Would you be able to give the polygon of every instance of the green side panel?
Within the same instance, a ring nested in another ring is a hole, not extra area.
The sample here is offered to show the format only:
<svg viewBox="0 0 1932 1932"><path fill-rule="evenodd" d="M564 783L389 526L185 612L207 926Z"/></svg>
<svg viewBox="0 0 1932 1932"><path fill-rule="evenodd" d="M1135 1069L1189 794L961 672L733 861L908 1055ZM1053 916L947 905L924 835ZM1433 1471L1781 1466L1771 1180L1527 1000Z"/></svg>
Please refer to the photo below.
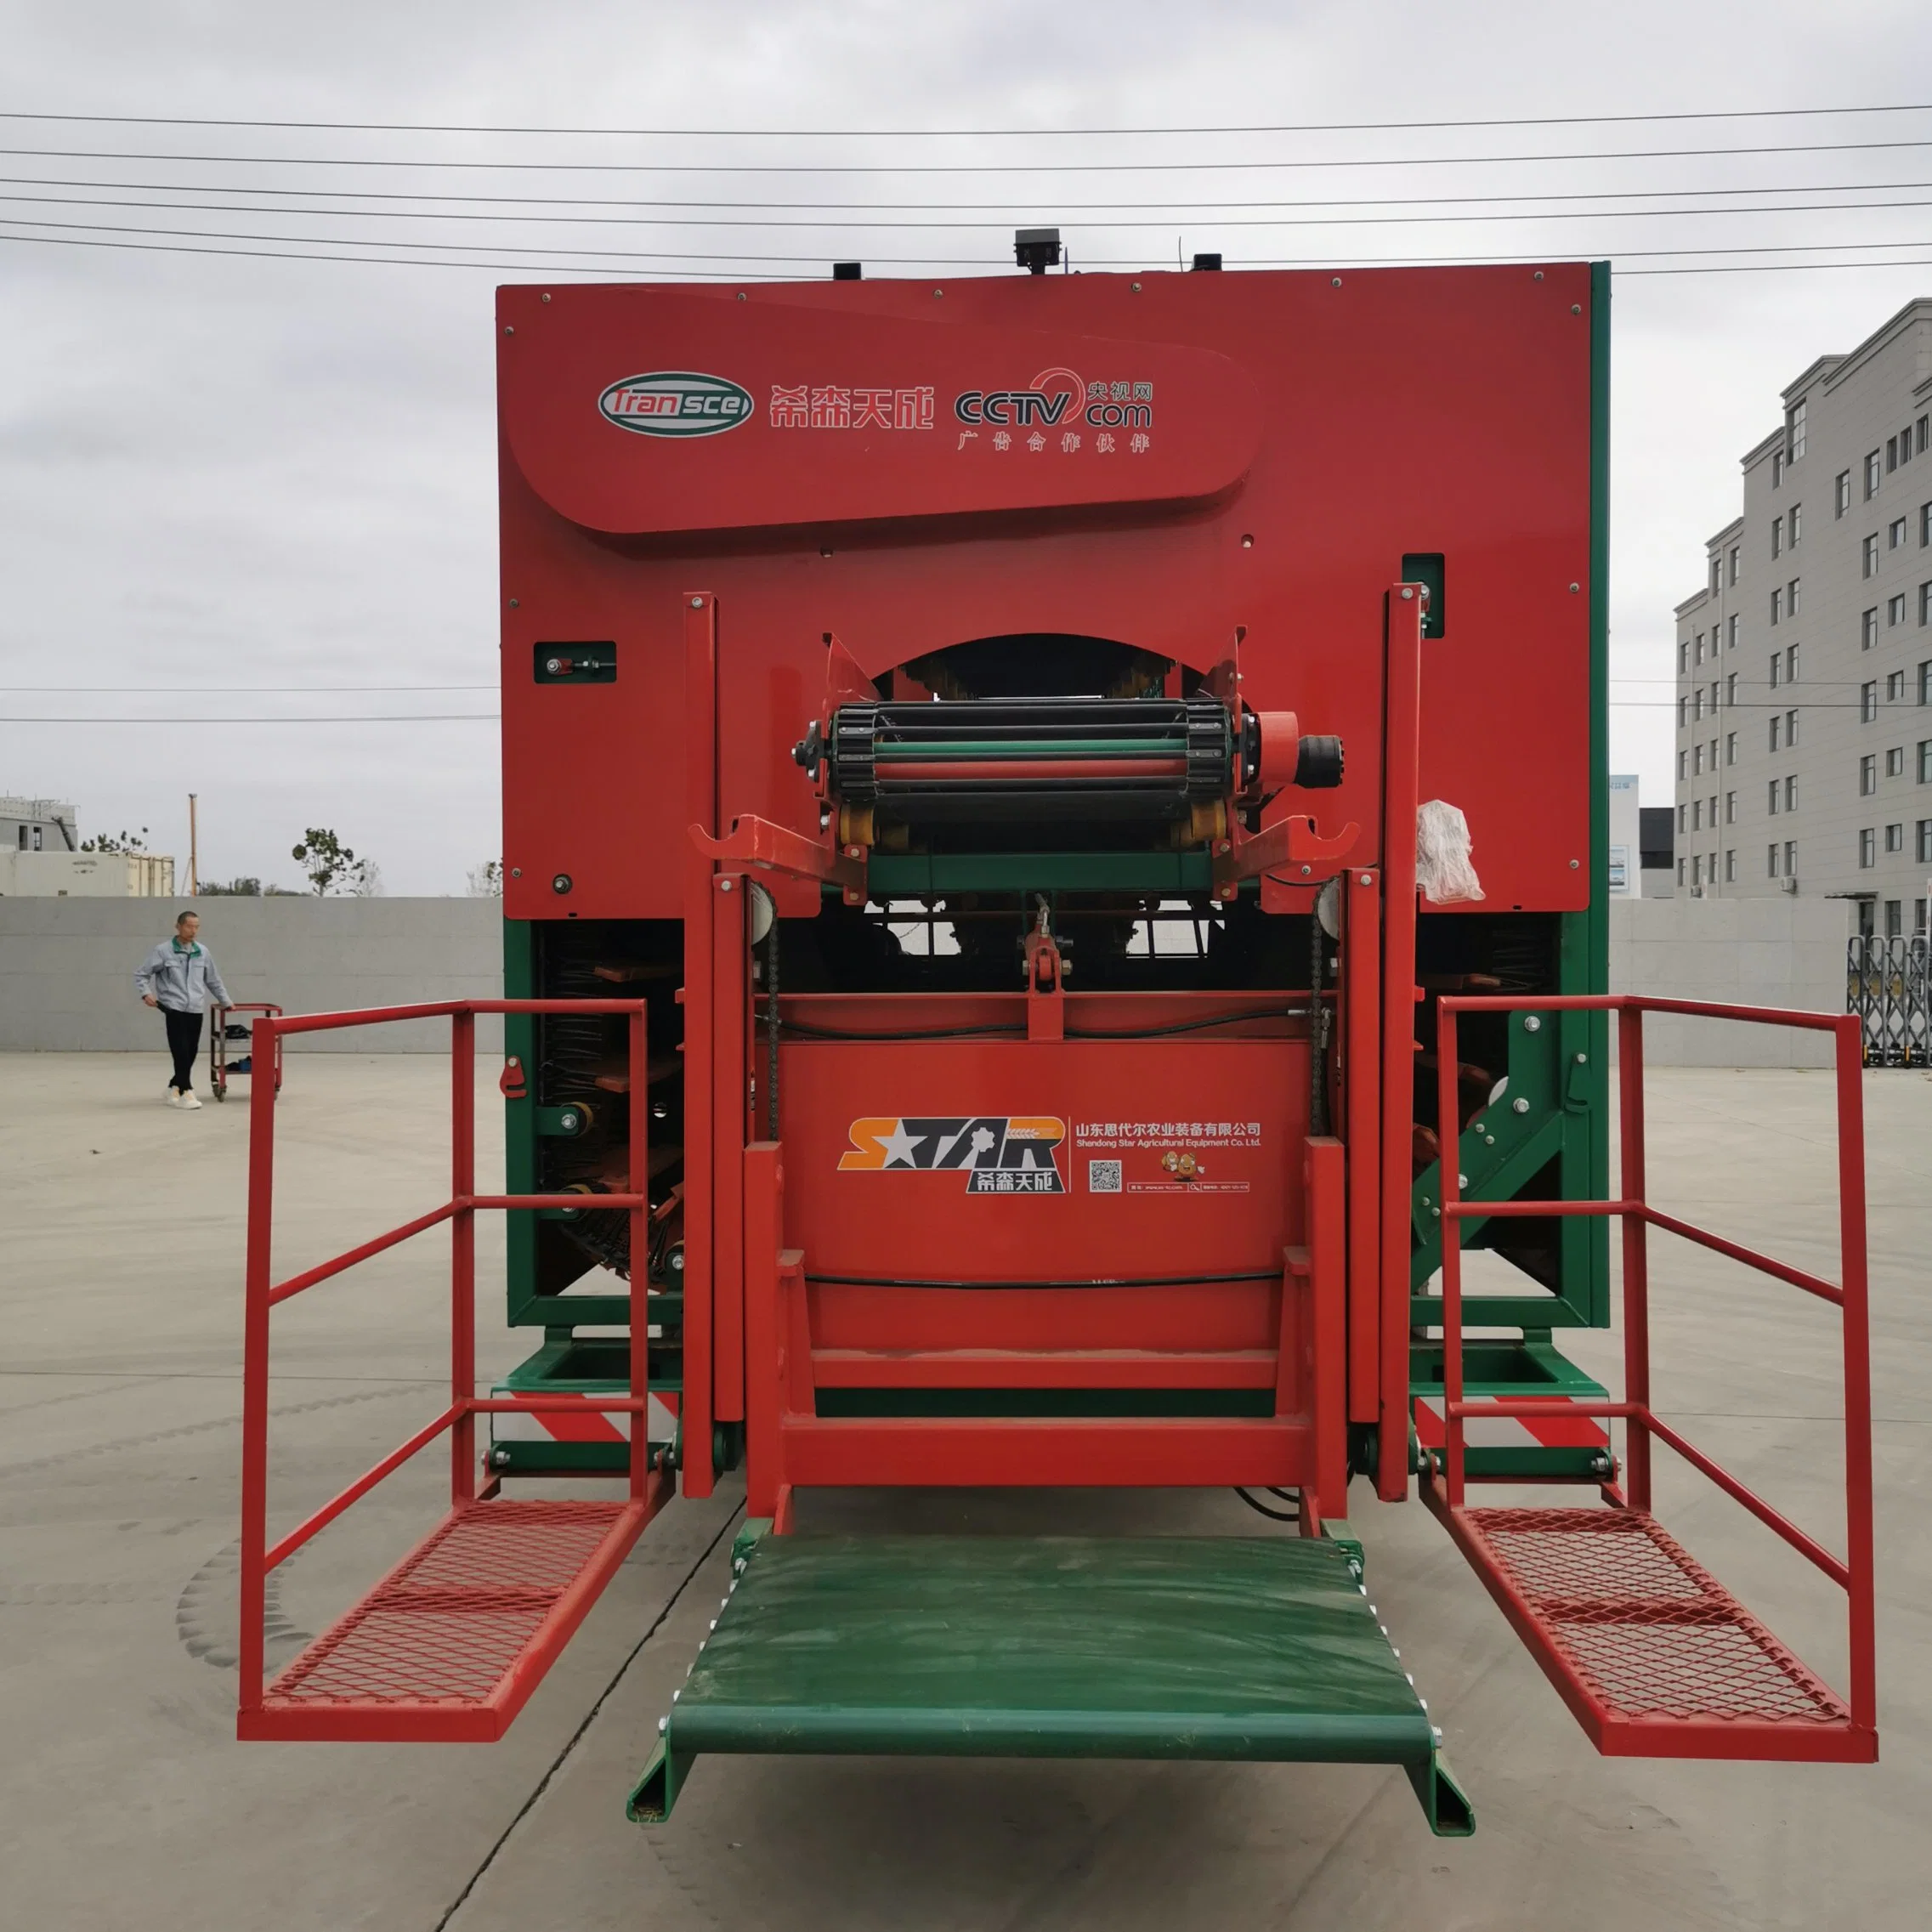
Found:
<svg viewBox="0 0 1932 1932"><path fill-rule="evenodd" d="M535 1021L533 1016L512 1014L504 1017L506 1057L517 1058L526 1071L526 1098L505 1101L506 1189L513 1194L536 1192L539 1128L535 1074ZM535 1324L545 1320L537 1295L537 1238L534 1215L527 1210L511 1210L506 1214L507 1318L511 1326ZM507 919L504 923L504 996L507 999L535 998L534 936L531 922Z"/></svg>
<svg viewBox="0 0 1932 1932"><path fill-rule="evenodd" d="M1598 994L1608 992L1608 739L1607 723L1609 534L1611 477L1611 264L1602 261L1591 265L1590 537L1589 634L1590 685L1590 905L1585 912L1565 916L1561 946L1561 991ZM1568 1014L1565 1043L1571 1054L1588 1053L1587 1108L1566 1140L1561 1191L1567 1198L1605 1198L1609 1187L1609 1015ZM1590 1327L1610 1326L1609 1224L1606 1217L1571 1219L1563 1225L1564 1298L1589 1306Z"/></svg>
<svg viewBox="0 0 1932 1932"><path fill-rule="evenodd" d="M897 854L875 852L868 863L868 886L873 898L913 898L949 891L1012 892L1036 891L1158 892L1176 896L1205 893L1211 889L1211 861L1207 853L1091 853Z"/></svg>
<svg viewBox="0 0 1932 1932"><path fill-rule="evenodd" d="M1607 1397L1606 1388L1540 1338L1521 1340L1479 1340L1464 1348L1465 1394L1472 1398L1544 1396L1601 1401ZM1525 1480L1597 1480L1607 1475L1601 1448L1583 1446L1471 1444L1465 1447L1465 1469L1471 1476ZM1440 1344L1428 1343L1411 1350L1411 1394L1440 1401L1443 1394L1443 1350Z"/></svg>
<svg viewBox="0 0 1932 1932"><path fill-rule="evenodd" d="M1437 1829L1461 1833L1472 1827L1466 1802L1442 1777L1429 1716L1381 1629L1342 1547L1320 1539L765 1536L750 1547L729 1599L668 1716L659 1748L630 1805L632 1817L663 1817L694 1756L704 1752L1164 1759L1401 1764L1411 1772Z"/></svg>
<svg viewBox="0 0 1932 1932"><path fill-rule="evenodd" d="M1023 1387L1002 1389L864 1388L821 1388L816 1391L815 1413L821 1417L987 1416L1030 1417L1271 1417L1276 1411L1273 1389L1133 1389Z"/></svg>

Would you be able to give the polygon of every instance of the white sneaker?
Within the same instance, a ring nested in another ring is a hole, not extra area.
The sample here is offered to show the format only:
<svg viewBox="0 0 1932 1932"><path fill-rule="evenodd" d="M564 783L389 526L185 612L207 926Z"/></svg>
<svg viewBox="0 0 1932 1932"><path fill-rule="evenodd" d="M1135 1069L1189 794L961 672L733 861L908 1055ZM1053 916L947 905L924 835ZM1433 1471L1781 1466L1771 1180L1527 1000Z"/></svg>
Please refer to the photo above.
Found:
<svg viewBox="0 0 1932 1932"><path fill-rule="evenodd" d="M183 1110L199 1110L202 1105L196 1094L191 1090L182 1092L177 1103Z"/></svg>
<svg viewBox="0 0 1932 1932"><path fill-rule="evenodd" d="M165 1104L178 1109L181 1104L181 1096L178 1091L171 1085L166 1091L164 1096Z"/></svg>

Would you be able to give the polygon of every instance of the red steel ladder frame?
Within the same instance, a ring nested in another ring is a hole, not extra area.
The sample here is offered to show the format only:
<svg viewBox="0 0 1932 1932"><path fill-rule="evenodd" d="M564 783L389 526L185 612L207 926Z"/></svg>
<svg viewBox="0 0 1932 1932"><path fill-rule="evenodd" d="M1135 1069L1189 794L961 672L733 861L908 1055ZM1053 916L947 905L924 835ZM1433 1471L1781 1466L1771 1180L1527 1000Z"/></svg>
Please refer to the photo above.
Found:
<svg viewBox="0 0 1932 1932"><path fill-rule="evenodd" d="M617 1014L627 1017L633 1173L645 1171L649 1124L645 1002L614 1000L472 1000L297 1017L267 1015L252 1027L255 1065L275 1066L285 1036L431 1017L450 1020L452 1160L450 1198L413 1220L278 1283L272 1277L275 1081L257 1080L252 1091L245 1336L238 1736L244 1740L488 1741L501 1737L671 1489L671 1471L652 1464L646 1426L648 1327L641 1315L631 1323L630 1387L626 1396L590 1399L587 1407L632 1416L627 1497L623 1502L501 1499L493 1481L479 1486L475 1419L479 1414L586 1408L582 1395L489 1398L476 1396L474 1220L478 1211L582 1207L583 1195L485 1195L474 1188L475 1020L478 1014ZM279 1304L444 1221L451 1229L451 1380L448 1408L277 1541L269 1541L268 1443L270 1313ZM429 1538L269 1683L264 1681L264 1618L269 1575L390 1474L445 1432L450 1442L450 1509ZM598 1206L630 1212L633 1255L647 1252L648 1196L642 1191L598 1196Z"/></svg>
<svg viewBox="0 0 1932 1932"><path fill-rule="evenodd" d="M1445 1451L1430 1457L1423 1493L1598 1749L1607 1755L1850 1762L1877 1760L1873 1533L1861 1023L1857 1017L1608 994L1443 997L1439 1003L1439 1065L1456 1066L1458 1014L1481 1011L1610 1011L1618 1013L1622 1197L1611 1201L1463 1201L1455 1152L1461 1136L1454 1083L1443 1083L1441 1107ZM1665 1214L1646 1201L1641 1017L1651 1011L1821 1030L1835 1037L1841 1283L1838 1285ZM1842 1560L1754 1494L1653 1411L1650 1391L1647 1232L1657 1227L1793 1285L1838 1307L1842 1319L1847 1556ZM1610 1215L1622 1219L1625 1397L1621 1402L1464 1397L1461 1226L1465 1218ZM1652 1513L1652 1444L1660 1440L1714 1482L1847 1593L1850 1697L1843 1700L1793 1655L1656 1523ZM1627 1429L1627 1493L1604 1485L1605 1509L1470 1508L1465 1502L1464 1425L1472 1416L1621 1418Z"/></svg>

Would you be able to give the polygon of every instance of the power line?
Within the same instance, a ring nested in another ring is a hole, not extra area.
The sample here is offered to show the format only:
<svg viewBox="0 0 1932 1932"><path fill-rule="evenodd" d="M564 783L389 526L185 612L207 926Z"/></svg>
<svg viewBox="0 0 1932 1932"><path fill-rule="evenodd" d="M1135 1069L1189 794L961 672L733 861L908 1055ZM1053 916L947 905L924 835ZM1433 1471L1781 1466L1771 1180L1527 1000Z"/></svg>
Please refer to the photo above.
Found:
<svg viewBox="0 0 1932 1932"><path fill-rule="evenodd" d="M564 275L617 276L637 281L797 282L808 277L758 269L739 269L728 275L706 268L674 275L663 271L629 270L553 261L545 262L342 253L321 246L218 248L201 243L94 239L95 235L163 235L200 232L119 228L108 224L61 224L88 230L87 234L0 234L0 242L253 259L309 261L366 265L463 268L496 272L524 271L550 277ZM1771 263L1622 269L1624 276L1932 266L1932 257L1895 260ZM1431 258L1367 258L1338 262L1329 257L1306 258L1308 267L1410 268L1432 266L1521 265L1551 261L1549 255L1498 258L1494 254ZM649 259L675 261L700 259L692 255L629 256L586 249L557 252L598 260ZM429 242L336 241L336 247L389 248L455 246ZM1901 247L1916 244L1820 244L1816 246ZM1663 252L1635 252L1624 258L1638 258ZM1721 251L1695 249L1680 252L1709 255ZM1262 261L1250 266L1283 266L1283 263ZM1745 251L1759 254L1774 252L1768 246Z"/></svg>
<svg viewBox="0 0 1932 1932"><path fill-rule="evenodd" d="M416 249L456 253L469 244L360 237L267 235L246 231L211 231L148 228L133 224L69 223L0 215L0 228L29 226L99 234L297 244L310 242L368 249ZM801 254L708 253L694 251L639 251L585 247L547 248L517 244L520 254L603 262L800 263L819 258ZM1793 254L1837 249L1865 251L1895 250L1924 245L1917 240L1717 246L1618 251L1620 260L1646 260L1690 256ZM1352 267L1380 265L1378 258L1323 257L1256 259L1252 267ZM987 267L984 258L883 258L874 263L883 267ZM1414 266L1476 265L1496 263L1493 256L1436 257ZM53 238L0 234L0 240L31 240ZM1520 261L1534 262L1547 257L1524 257ZM386 256L355 258L384 261ZM797 276L764 277L790 280Z"/></svg>
<svg viewBox="0 0 1932 1932"><path fill-rule="evenodd" d="M966 220L863 220L842 215L812 219L648 214L609 215L505 213L376 208L261 207L233 203L0 193L0 203L281 215L317 218L728 229L864 231L945 231L1005 233L1012 217ZM1917 199L1794 203L1680 208L1539 209L1494 212L1418 214L1228 216L1195 212L1196 222L1217 227L1343 227L1516 222L1573 222L1594 219L1661 219L1685 216L1707 219L1754 214L1922 208L1932 203ZM1081 221L1084 228L1094 230L1132 229L1154 225L1147 217ZM1294 207L1300 204L1275 202L1238 206Z"/></svg>
<svg viewBox="0 0 1932 1932"><path fill-rule="evenodd" d="M1766 144L1750 146L1493 155L1086 162L905 164L528 161L395 159L367 157L193 155L128 150L86 150L0 146L0 154L23 157L172 162L197 165L377 168L402 170L677 174L884 175L1026 174L1209 172L1411 167L1690 158L1735 158L1768 155L1885 151L1932 147L1932 139Z"/></svg>
<svg viewBox="0 0 1932 1932"><path fill-rule="evenodd" d="M1865 104L1844 107L1803 107L1472 119L1109 127L876 128L566 127L496 124L396 123L204 117L58 114L0 110L0 121L31 121L93 125L182 127L337 132L424 133L579 138L965 139L1330 133L1622 124L1874 115L1932 111L1932 104Z"/></svg>
<svg viewBox="0 0 1932 1932"><path fill-rule="evenodd" d="M1309 197L1261 201L1153 202L1053 203L1060 216L1137 209L1164 214L1262 208L1370 208L1611 201L1635 201L1754 195L1808 195L1915 191L1932 187L1932 180L1639 190L1613 189L1544 193L1357 197ZM99 181L80 178L0 176L0 185L64 187L176 195L222 194L286 199L331 195L348 201L401 201L502 207L635 208L637 198L444 194L426 190L360 190L338 186L320 189L159 182ZM1013 202L773 201L674 201L653 195L649 207L702 210L753 209L959 212L1011 209Z"/></svg>

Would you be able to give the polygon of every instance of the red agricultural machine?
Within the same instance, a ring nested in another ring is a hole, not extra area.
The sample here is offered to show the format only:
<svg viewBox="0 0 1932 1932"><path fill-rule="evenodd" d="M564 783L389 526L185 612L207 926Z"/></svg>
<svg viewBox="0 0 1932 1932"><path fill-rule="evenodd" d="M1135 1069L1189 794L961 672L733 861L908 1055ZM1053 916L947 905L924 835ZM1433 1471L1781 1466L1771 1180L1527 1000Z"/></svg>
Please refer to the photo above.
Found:
<svg viewBox="0 0 1932 1932"><path fill-rule="evenodd" d="M1608 280L1601 265L1340 273L1145 273L805 285L506 287L499 301L507 999L259 1023L256 1064L292 1032L445 1012L455 1036L451 1196L411 1224L282 1282L269 1269L274 1091L253 1092L241 1733L245 1738L478 1739L498 1737L655 1511L741 1469L748 1501L728 1596L631 1798L634 1816L663 1818L697 1755L719 1752L1101 1756L1399 1763L1440 1833L1471 1827L1428 1712L1380 1624L1346 1521L1350 1484L1432 1509L1604 1753L1854 1761L1877 1755L1858 1022L1608 994L1604 702ZM1843 1266L1833 1283L1687 1226L1645 1199L1640 1022L1657 1007L1833 1032L1838 1047ZM1651 1405L1646 1237L1655 1228L1745 1261L1843 1312L1848 1545L1837 1555L1742 1487ZM456 1339L449 1407L322 1510L269 1541L265 1448L270 1309L384 1246L450 1222ZM1247 1538L858 1538L794 1527L802 1492L846 1486L1232 1486L1278 1525ZM1652 1457L1660 1442L1718 1483L1846 1592L1850 1686L1842 1697L1782 1646L1652 1516ZM449 1436L450 1514L363 1602L264 1684L265 1577L404 1459ZM542 1346L485 1397L473 1363L473 1217L508 1214L508 1315ZM507 1015L507 1192L479 1193L471 1150L477 1013ZM1609 1219L1620 1219L1624 1386L1616 1400L1560 1351L1565 1333L1612 1325Z"/></svg>

